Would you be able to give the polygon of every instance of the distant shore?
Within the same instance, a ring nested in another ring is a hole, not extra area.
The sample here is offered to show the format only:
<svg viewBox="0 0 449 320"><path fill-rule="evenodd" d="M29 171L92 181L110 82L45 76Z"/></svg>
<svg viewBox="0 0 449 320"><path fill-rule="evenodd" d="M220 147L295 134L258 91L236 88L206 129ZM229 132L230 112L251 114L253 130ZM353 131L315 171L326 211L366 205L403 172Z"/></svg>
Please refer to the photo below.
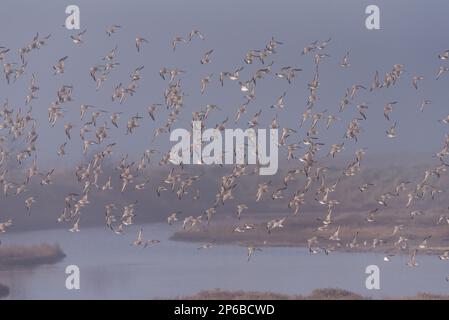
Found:
<svg viewBox="0 0 449 320"><path fill-rule="evenodd" d="M420 250L420 254L441 254L445 251L449 251L448 225L441 224L432 226L418 218L411 222L409 218L398 218L398 212L392 211L380 216L376 222L370 223L364 222L364 215L350 212L340 216L327 228L320 231L316 229L322 224L317 220L316 215L306 214L297 217L287 216L284 227L267 232L266 223L268 219L281 218L282 214L262 218L252 215L243 220L230 219L215 221L208 226L204 224L195 230L185 230L181 229L174 232L170 239L176 241L182 241L204 243L213 241L217 244L250 245L261 247L307 247L309 239L316 237L317 243L316 248L321 250L325 247L328 251L351 252L373 252L395 254L408 254L411 248L418 246L425 238L431 236L427 241L427 246ZM254 229L243 232L234 232L235 227L247 224L252 224ZM399 251L397 243L399 237L407 239L408 247ZM341 228L338 241L328 240L335 232L339 225ZM394 232L394 226L405 225L403 229ZM352 243L357 233L356 242ZM375 238L377 243L372 245Z"/></svg>
<svg viewBox="0 0 449 320"><path fill-rule="evenodd" d="M0 270L16 268L20 268L33 267L44 264L52 264L61 261L66 255L58 245L40 244L41 245L27 246L0 246Z"/></svg>
<svg viewBox="0 0 449 320"><path fill-rule="evenodd" d="M241 291L230 291L217 289L213 290L205 290L193 295L178 297L178 299L185 300L360 300L373 299L350 291L335 288L314 289L309 295L292 295L269 292ZM381 299L420 300L449 300L449 296L445 295L430 294L424 293L420 293L416 295L408 297L386 297Z"/></svg>

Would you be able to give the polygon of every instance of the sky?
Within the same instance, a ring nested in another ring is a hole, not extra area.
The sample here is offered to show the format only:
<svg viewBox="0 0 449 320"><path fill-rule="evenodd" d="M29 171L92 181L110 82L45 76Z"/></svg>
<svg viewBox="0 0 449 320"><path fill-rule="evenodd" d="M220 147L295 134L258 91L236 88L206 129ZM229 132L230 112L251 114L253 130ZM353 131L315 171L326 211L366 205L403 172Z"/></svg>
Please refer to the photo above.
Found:
<svg viewBox="0 0 449 320"><path fill-rule="evenodd" d="M448 115L449 74L436 81L435 76L438 67L449 63L438 59L438 54L449 48L447 37L449 8L448 1L363 1L357 0L319 1L235 1L176 0L162 1L13 1L3 1L0 16L0 45L11 49L4 60L20 63L16 50L29 42L38 31L41 36L52 34L47 46L29 54L27 73L16 82L7 85L4 75L0 76L0 101L8 100L12 107L27 110L24 103L31 74L35 73L40 89L37 100L32 101L33 114L39 122L39 159L52 166L69 166L82 159L82 142L76 137L66 147L67 157L56 156L57 147L65 142L64 124L71 121L75 126L73 133L77 137L80 127L79 106L86 103L111 112L122 112L119 129L114 128L107 117L100 118L99 124L108 121L111 134L108 143L117 142L116 155L128 153L137 158L149 147L167 151L170 145L168 134L162 135L152 142L153 129L164 124L168 111L161 109L154 123L147 115L147 105L164 102L163 92L169 83L160 78L158 72L162 67L179 68L188 72L181 77L183 90L186 94L183 111L173 128L189 128L192 112L201 110L208 104L216 104L222 109L210 115L206 126L211 127L228 117L233 120L237 108L245 101L236 82L227 81L222 89L217 76L222 71L232 71L244 65L240 78L246 81L263 64L246 65L242 60L251 49L263 49L272 36L283 43L266 62L274 61L273 74L257 84L256 97L238 125L229 122L229 127L247 127L246 123L259 109L263 110L260 127L267 127L277 112L280 126L298 129L300 117L306 107L307 83L314 77L313 55L301 56L302 48L315 40L321 41L331 38L331 42L323 52L331 56L321 62L319 100L314 108L315 112L326 110L343 119L330 129L320 128L318 137L327 145L344 142L348 154L363 146L371 153L437 153L442 146L447 127L437 121ZM376 69L382 77L395 64L403 64L406 70L396 86L370 94L368 90L360 92L350 107L338 115L339 101L354 83L369 87ZM117 45L116 59L120 64L98 92L89 75L89 68L101 62L101 58ZM65 116L52 128L48 123L48 107L56 98L56 91L63 85L73 85L73 102L64 105ZM143 65L142 79L136 93L122 104L110 101L113 89L120 83L128 84L131 71ZM64 29L66 5L77 4L80 9L81 30L87 29L82 46L73 44L69 36L78 32ZM343 138L347 124L356 114L355 105L368 102L368 121L360 122L363 130L357 143ZM365 25L365 7L372 4L380 7L380 30L366 30ZM180 44L174 53L169 45L175 36L187 37L191 29L199 29L207 40L194 39L190 44ZM273 76L283 65L304 69L291 84ZM134 114L145 115L134 135L125 135L127 118ZM383 105L391 101L398 101L390 123L383 117ZM52 66L62 57L68 56L64 74L54 76ZM204 95L200 95L200 78L213 73L212 81ZM269 108L285 90L285 110L274 110ZM389 140L384 132L397 120L397 138ZM136 51L134 40L137 35L148 39L149 43L143 45L141 52ZM338 66L346 51L350 51L350 67L345 69ZM110 38L104 31L113 24L121 25L122 29ZM203 54L213 48L210 65L201 65L200 60ZM421 74L424 78L416 91L411 85L411 77ZM289 138L290 143L304 139L306 129ZM423 113L418 110L423 98L433 102Z"/></svg>

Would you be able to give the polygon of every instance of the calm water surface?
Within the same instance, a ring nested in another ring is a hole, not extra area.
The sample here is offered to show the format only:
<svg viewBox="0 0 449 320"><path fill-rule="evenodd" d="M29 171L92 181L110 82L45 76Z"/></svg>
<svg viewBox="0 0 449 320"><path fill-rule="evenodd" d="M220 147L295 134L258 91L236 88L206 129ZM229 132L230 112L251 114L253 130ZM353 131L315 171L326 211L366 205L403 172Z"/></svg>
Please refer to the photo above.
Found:
<svg viewBox="0 0 449 320"><path fill-rule="evenodd" d="M68 257L54 265L42 266L29 270L0 271L0 282L7 284L11 290L10 299L134 299L167 298L197 293L202 290L218 288L233 290L247 290L268 291L291 294L306 294L317 288L337 287L374 297L414 295L419 292L449 294L449 282L444 281L449 272L449 262L440 260L435 256L418 256L419 267L411 268L405 265L409 258L405 256L394 257L390 263L383 262L383 255L368 253L334 253L330 255L311 255L303 248L266 248L255 254L249 264L246 259L246 248L235 246L220 246L207 250L197 250L198 244L172 241L168 240L174 229L164 224L144 225L144 238L159 239L161 243L150 248L137 248L130 245L137 232L137 227L129 228L126 234L118 236L103 228L87 228L76 234L63 230L55 230L20 233L7 233L1 237L3 245L14 244L59 243ZM366 290L365 285L365 267L373 264L378 265L381 271L381 290ZM65 267L74 264L80 268L81 290L67 290L65 286Z"/></svg>

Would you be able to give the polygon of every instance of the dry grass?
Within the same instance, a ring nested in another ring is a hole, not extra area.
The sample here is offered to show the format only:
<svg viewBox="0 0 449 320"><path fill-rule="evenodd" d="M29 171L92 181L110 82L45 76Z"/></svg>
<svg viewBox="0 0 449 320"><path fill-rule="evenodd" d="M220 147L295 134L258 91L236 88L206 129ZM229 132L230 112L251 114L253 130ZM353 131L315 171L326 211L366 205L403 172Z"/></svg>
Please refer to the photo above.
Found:
<svg viewBox="0 0 449 320"><path fill-rule="evenodd" d="M372 299L349 291L336 288L326 288L322 289L313 290L309 295L293 295L281 294L270 292L240 291L228 291L219 289L202 291L196 294L178 298L184 300L363 300ZM415 296L407 297L398 297L400 298L390 297L384 299L418 300L449 300L449 296L423 293L420 293Z"/></svg>
<svg viewBox="0 0 449 320"><path fill-rule="evenodd" d="M182 297L179 299L186 300L296 300L301 298L301 296L293 295L289 296L289 295L267 292L241 291L228 291L217 289L213 290L206 290L190 296Z"/></svg>
<svg viewBox="0 0 449 320"><path fill-rule="evenodd" d="M449 300L449 296L445 295L434 294L424 293L418 293L417 295L409 297L402 298L402 299L409 300Z"/></svg>
<svg viewBox="0 0 449 320"><path fill-rule="evenodd" d="M346 290L334 288L327 288L325 289L317 289L308 295L291 295L268 292L244 291L228 291L219 289L202 291L194 295L183 297L180 299L193 300L357 300L364 299L364 297L355 293Z"/></svg>
<svg viewBox="0 0 449 320"><path fill-rule="evenodd" d="M324 289L316 289L312 291L312 293L304 297L304 299L311 300L358 300L367 299L362 296L353 292L341 289L335 288L326 288Z"/></svg>

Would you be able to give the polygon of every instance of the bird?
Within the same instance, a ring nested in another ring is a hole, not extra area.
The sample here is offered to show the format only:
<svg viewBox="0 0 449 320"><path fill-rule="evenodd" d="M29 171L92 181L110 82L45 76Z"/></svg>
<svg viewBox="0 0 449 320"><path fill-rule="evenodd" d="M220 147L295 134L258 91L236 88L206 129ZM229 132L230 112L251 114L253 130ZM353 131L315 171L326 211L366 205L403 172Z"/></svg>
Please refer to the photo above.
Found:
<svg viewBox="0 0 449 320"><path fill-rule="evenodd" d="M390 118L389 115L393 110L393 105L394 105L398 103L397 101L393 101L395 102L390 102L385 105L384 108L384 116L389 122Z"/></svg>
<svg viewBox="0 0 449 320"><path fill-rule="evenodd" d="M27 210L30 215L31 211L32 206L36 201L34 197L30 197L25 200L25 205Z"/></svg>
<svg viewBox="0 0 449 320"><path fill-rule="evenodd" d="M404 225L396 225L396 227L395 225L392 233L391 236L393 236L397 234L398 232L404 228Z"/></svg>
<svg viewBox="0 0 449 320"><path fill-rule="evenodd" d="M335 121L341 121L341 118L338 117L333 115L328 115L327 121L326 124L326 129L329 129L332 122Z"/></svg>
<svg viewBox="0 0 449 320"><path fill-rule="evenodd" d="M244 68L245 67L240 67L238 68L232 72L230 72L227 74L228 78L232 81L236 81L239 80L240 74L240 73Z"/></svg>
<svg viewBox="0 0 449 320"><path fill-rule="evenodd" d="M176 49L177 44L180 43L185 43L187 42L184 38L180 36L176 36L172 41L172 48L174 52Z"/></svg>
<svg viewBox="0 0 449 320"><path fill-rule="evenodd" d="M204 55L202 59L201 58L200 63L204 65L205 64L207 64L211 62L210 56L212 56L210 55L214 52L213 48L212 50L207 51Z"/></svg>
<svg viewBox="0 0 449 320"><path fill-rule="evenodd" d="M211 79L213 75L214 74L210 74L206 76L201 79L201 94L204 94L206 87L211 81Z"/></svg>
<svg viewBox="0 0 449 320"><path fill-rule="evenodd" d="M438 57L439 59L444 60L448 60L449 58L449 50L445 50L445 51L439 54Z"/></svg>
<svg viewBox="0 0 449 320"><path fill-rule="evenodd" d="M415 210L411 212L410 211L410 215L412 219L416 217L416 216L420 216L424 214L425 213L421 210Z"/></svg>
<svg viewBox="0 0 449 320"><path fill-rule="evenodd" d="M409 267L414 267L418 266L418 263L416 261L417 249L415 249L411 252L409 262L408 260L407 264Z"/></svg>
<svg viewBox="0 0 449 320"><path fill-rule="evenodd" d="M13 220L11 219L9 219L5 221L0 223L0 233L5 233L7 229L11 227L13 224Z"/></svg>
<svg viewBox="0 0 449 320"><path fill-rule="evenodd" d="M59 156L63 156L67 153L65 153L65 148L67 144L67 142L64 142L58 149L57 153Z"/></svg>
<svg viewBox="0 0 449 320"><path fill-rule="evenodd" d="M71 140L71 130L73 129L73 125L70 123L66 123L64 126L64 132L68 139Z"/></svg>
<svg viewBox="0 0 449 320"><path fill-rule="evenodd" d="M248 208L246 204L239 204L237 207L236 215L239 220L240 220L242 212L245 210L249 209Z"/></svg>
<svg viewBox="0 0 449 320"><path fill-rule="evenodd" d="M73 43L76 44L82 44L83 42L82 37L87 31L86 29L81 32L75 35L71 35L70 38L71 38Z"/></svg>
<svg viewBox="0 0 449 320"><path fill-rule="evenodd" d="M140 37L136 37L135 39L135 43L137 51L140 52L141 45L144 43L149 43L149 41L144 38Z"/></svg>
<svg viewBox="0 0 449 320"><path fill-rule="evenodd" d="M379 79L379 72L376 70L371 87L370 88L370 92L372 92L377 89L381 88L382 86Z"/></svg>
<svg viewBox="0 0 449 320"><path fill-rule="evenodd" d="M113 60L117 51L118 47L117 45L103 57L102 60L106 61L110 61L109 62Z"/></svg>
<svg viewBox="0 0 449 320"><path fill-rule="evenodd" d="M202 33L198 30L197 29L193 29L189 34L189 40L188 40L189 42L192 41L193 37L196 36L202 40L205 40L205 38Z"/></svg>
<svg viewBox="0 0 449 320"><path fill-rule="evenodd" d="M317 45L318 41L315 41L313 42L308 45L304 47L301 53L301 55L304 55L314 51L317 49Z"/></svg>
<svg viewBox="0 0 449 320"><path fill-rule="evenodd" d="M445 124L449 124L449 115L448 115L442 119L439 119L438 121L443 123Z"/></svg>
<svg viewBox="0 0 449 320"><path fill-rule="evenodd" d="M107 33L109 37L113 34L117 32L118 30L122 28L120 25L112 25L112 26L106 29L106 33Z"/></svg>
<svg viewBox="0 0 449 320"><path fill-rule="evenodd" d="M169 215L167 219L167 223L170 225L171 225L176 221L178 221L177 215L178 215L183 212L179 211L176 211L178 212L174 212L170 214Z"/></svg>
<svg viewBox="0 0 449 320"><path fill-rule="evenodd" d="M297 72L299 72L304 71L300 68L284 67L282 67L279 72L276 72L276 77L286 79L289 84L291 84L292 80L296 77Z"/></svg>
<svg viewBox="0 0 449 320"><path fill-rule="evenodd" d="M340 230L341 226L339 225L336 230L334 234L332 234L329 238L329 240L336 241L340 241L339 234L340 234Z"/></svg>
<svg viewBox="0 0 449 320"><path fill-rule="evenodd" d="M396 127L397 123L395 122L386 132L388 138L395 138L397 136L396 131Z"/></svg>
<svg viewBox="0 0 449 320"><path fill-rule="evenodd" d="M279 228L283 228L285 226L283 225L286 219L284 216L284 218L278 219L274 219L267 222L267 230L269 234L271 233L273 229Z"/></svg>
<svg viewBox="0 0 449 320"><path fill-rule="evenodd" d="M360 192L364 192L368 190L371 186L372 187L376 185L372 183L366 183L362 185L359 188Z"/></svg>
<svg viewBox="0 0 449 320"><path fill-rule="evenodd" d="M15 71L14 70L14 65L16 65L16 63L5 63L3 64L5 77L6 79L8 84L10 84L10 80L12 75L13 75Z"/></svg>
<svg viewBox="0 0 449 320"><path fill-rule="evenodd" d="M143 233L143 229L141 226L138 231L137 238L133 241L132 245L135 246L140 246L144 244Z"/></svg>
<svg viewBox="0 0 449 320"><path fill-rule="evenodd" d="M113 229L114 233L118 235L124 234L123 233L124 224L119 224L119 226L117 228Z"/></svg>
<svg viewBox="0 0 449 320"><path fill-rule="evenodd" d="M216 246L216 241L210 241L212 242L208 242L197 248L199 250L206 249L210 249Z"/></svg>
<svg viewBox="0 0 449 320"><path fill-rule="evenodd" d="M271 181L268 182L259 184L256 196L256 202L259 202L261 199L263 194L267 192L268 192L268 188L271 183Z"/></svg>
<svg viewBox="0 0 449 320"><path fill-rule="evenodd" d="M342 152L344 148L344 143L340 143L342 144L334 144L331 146L331 150L329 151L328 155L330 155L334 158L336 154Z"/></svg>
<svg viewBox="0 0 449 320"><path fill-rule="evenodd" d="M449 67L445 66L440 66L437 72L436 76L436 80L438 80L442 77L444 73L449 71Z"/></svg>
<svg viewBox="0 0 449 320"><path fill-rule="evenodd" d="M0 50L0 61L4 61L5 59L6 54L11 50L9 49L4 48L6 47L1 47ZM23 59L22 60L23 62Z"/></svg>
<svg viewBox="0 0 449 320"><path fill-rule="evenodd" d="M252 90L252 87L250 83L248 82L242 83L244 82L239 81L240 89L243 92L248 92Z"/></svg>
<svg viewBox="0 0 449 320"><path fill-rule="evenodd" d="M302 127L304 123L305 123L307 119L311 118L311 115L312 113L311 109L308 108L303 112L301 121L299 127Z"/></svg>
<svg viewBox="0 0 449 320"><path fill-rule="evenodd" d="M284 99L286 95L286 92L285 92L277 99L276 103L271 106L271 108L283 109L284 107Z"/></svg>
<svg viewBox="0 0 449 320"><path fill-rule="evenodd" d="M366 87L365 86L358 84L354 85L353 85L350 90L349 99L353 99L358 91L361 89L364 89L365 91Z"/></svg>
<svg viewBox="0 0 449 320"><path fill-rule="evenodd" d="M419 249L426 249L428 245L427 244L428 241L431 237L431 235L427 236L426 236L418 246Z"/></svg>
<svg viewBox="0 0 449 320"><path fill-rule="evenodd" d="M64 73L65 60L66 61L68 57L69 56L65 56L58 60L57 64L56 64L53 66L54 72L55 75Z"/></svg>
<svg viewBox="0 0 449 320"><path fill-rule="evenodd" d="M118 122L119 118L122 113L123 112L115 112L111 114L110 119L112 124L117 128L118 128Z"/></svg>
<svg viewBox="0 0 449 320"><path fill-rule="evenodd" d="M418 90L418 81L420 81L424 79L424 77L422 76L414 76L412 79L412 84L415 89Z"/></svg>
<svg viewBox="0 0 449 320"><path fill-rule="evenodd" d="M79 225L80 219L79 216L71 229L68 230L73 233L78 232L80 232Z"/></svg>
<svg viewBox="0 0 449 320"><path fill-rule="evenodd" d="M432 102L429 100L426 99L422 101L420 107L420 111L423 112L425 107L431 104Z"/></svg>
<svg viewBox="0 0 449 320"><path fill-rule="evenodd" d="M359 247L359 246L357 238L359 233L359 231L357 231L354 236L353 239L348 245L350 248L355 248Z"/></svg>
<svg viewBox="0 0 449 320"><path fill-rule="evenodd" d="M55 169L55 167L48 172L44 174L39 174L42 176L40 184L43 186L46 185L50 185L52 183L51 180L51 175L54 173Z"/></svg>
<svg viewBox="0 0 449 320"><path fill-rule="evenodd" d="M251 245L247 247L247 262L249 262L254 253L254 252L258 251L262 251L262 249L254 246L252 245Z"/></svg>
<svg viewBox="0 0 449 320"><path fill-rule="evenodd" d="M82 121L84 118L85 113L91 108L95 108L94 106L88 105L81 105L80 108L80 120Z"/></svg>
<svg viewBox="0 0 449 320"><path fill-rule="evenodd" d="M350 52L349 50L343 57L340 64L341 67L346 68L350 66L349 60L349 56Z"/></svg>
<svg viewBox="0 0 449 320"><path fill-rule="evenodd" d="M154 245L160 243L161 241L157 239L153 239L149 240L146 240L144 243L144 248L146 248L152 245Z"/></svg>
<svg viewBox="0 0 449 320"><path fill-rule="evenodd" d="M449 260L449 251L447 251L443 252L440 256L439 254L439 259L442 260Z"/></svg>

